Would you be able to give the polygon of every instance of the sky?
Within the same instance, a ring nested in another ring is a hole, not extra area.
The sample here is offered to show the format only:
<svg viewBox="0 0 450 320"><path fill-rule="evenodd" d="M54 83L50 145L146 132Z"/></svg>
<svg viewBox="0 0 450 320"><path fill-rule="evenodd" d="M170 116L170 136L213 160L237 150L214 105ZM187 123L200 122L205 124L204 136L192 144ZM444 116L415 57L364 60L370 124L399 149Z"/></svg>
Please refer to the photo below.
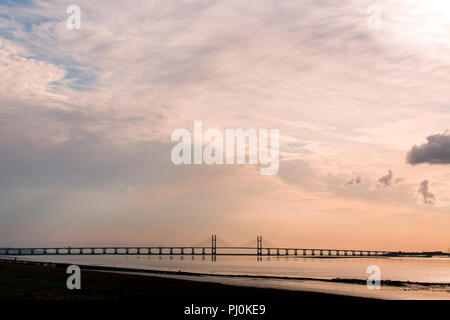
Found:
<svg viewBox="0 0 450 320"><path fill-rule="evenodd" d="M264 241L283 246L392 250L447 250L450 246L450 61L450 5L447 1L393 0L256 0L246 1L224 0L86 1L0 0L0 246L36 246L100 244L195 244L215 234L229 244L240 245L262 235ZM174 144L170 133L179 128L193 129L194 120L202 121L205 128L279 129L280 168L276 175L263 176L256 165L173 165L170 156ZM67 28L68 6L78 5L81 13L81 29Z"/></svg>

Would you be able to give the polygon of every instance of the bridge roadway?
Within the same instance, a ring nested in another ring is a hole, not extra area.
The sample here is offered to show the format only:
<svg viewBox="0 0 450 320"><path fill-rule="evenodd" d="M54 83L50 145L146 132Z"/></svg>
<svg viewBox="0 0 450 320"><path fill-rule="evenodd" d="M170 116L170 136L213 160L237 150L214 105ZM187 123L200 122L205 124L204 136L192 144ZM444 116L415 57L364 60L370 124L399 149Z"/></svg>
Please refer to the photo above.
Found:
<svg viewBox="0 0 450 320"><path fill-rule="evenodd" d="M303 248L290 248L282 247L278 248L250 247L227 247L205 246L168 246L146 247L134 246L132 247L59 247L37 248L0 248L0 255L22 256L39 255L220 255L237 256L241 255L252 256L385 256L396 252L389 251L350 249L325 249Z"/></svg>

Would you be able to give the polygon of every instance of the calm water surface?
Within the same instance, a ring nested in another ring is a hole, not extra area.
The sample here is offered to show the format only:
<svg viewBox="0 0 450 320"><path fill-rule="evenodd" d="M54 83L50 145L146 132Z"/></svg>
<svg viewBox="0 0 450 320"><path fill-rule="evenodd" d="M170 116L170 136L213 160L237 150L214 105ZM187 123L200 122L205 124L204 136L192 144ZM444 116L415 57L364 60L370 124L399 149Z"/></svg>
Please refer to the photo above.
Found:
<svg viewBox="0 0 450 320"><path fill-rule="evenodd" d="M189 256L57 256L20 257L27 260L62 262L103 266L112 266L145 269L195 272L210 275L218 274L263 275L306 277L322 279L341 278L366 280L368 276L366 272L368 266L373 265L379 266L381 270L381 279L386 280L435 283L450 283L450 258L322 258L284 257L264 257L258 262L256 257L246 256L239 257L227 256L217 256L216 261L211 261L211 257ZM444 289L424 288L417 289L413 287L407 289L401 288L384 288L384 290L369 290L363 285L341 284L316 281L281 280L240 278L229 278L207 277L209 281L256 286L282 288L286 289L316 291L374 297L419 299L427 298L450 299L449 287ZM201 277L201 281L205 281L205 277Z"/></svg>
<svg viewBox="0 0 450 320"><path fill-rule="evenodd" d="M189 256L182 257L178 256L169 257L169 256L75 256L38 256L25 258L40 261L50 261L109 266L116 266L133 268L196 272L208 274L218 273L223 274L275 275L280 276L291 276L321 278L336 278L367 279L367 267L371 265L378 265L382 271L382 280L392 280L420 282L450 283L450 258L315 258L275 257L265 258L261 261L257 261L255 257L245 257L218 256L215 262L211 261L211 257L207 256L203 259L197 256L193 259Z"/></svg>

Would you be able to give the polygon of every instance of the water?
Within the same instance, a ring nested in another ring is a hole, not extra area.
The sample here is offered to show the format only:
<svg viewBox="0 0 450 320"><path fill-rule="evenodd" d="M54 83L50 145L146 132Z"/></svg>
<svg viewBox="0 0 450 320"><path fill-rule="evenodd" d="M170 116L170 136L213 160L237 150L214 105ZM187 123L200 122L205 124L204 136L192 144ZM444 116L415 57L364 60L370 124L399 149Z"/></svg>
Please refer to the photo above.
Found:
<svg viewBox="0 0 450 320"><path fill-rule="evenodd" d="M105 266L125 267L143 269L179 271L202 273L211 277L200 277L201 281L209 281L243 285L281 288L285 289L315 291L382 298L410 299L417 298L450 299L450 286L432 287L410 286L406 288L386 287L381 290L370 290L364 285L325 282L321 281L306 281L292 280L213 277L214 274L229 275L253 275L304 277L322 279L342 278L367 280L367 268L371 265L376 265L380 268L382 280L406 281L423 283L450 284L450 258L429 258L329 258L277 257L264 257L258 262L256 257L248 256L217 256L216 262L211 261L211 257L191 256L61 256L33 256L31 257L18 257L27 260L61 262ZM194 279L196 277L180 277Z"/></svg>

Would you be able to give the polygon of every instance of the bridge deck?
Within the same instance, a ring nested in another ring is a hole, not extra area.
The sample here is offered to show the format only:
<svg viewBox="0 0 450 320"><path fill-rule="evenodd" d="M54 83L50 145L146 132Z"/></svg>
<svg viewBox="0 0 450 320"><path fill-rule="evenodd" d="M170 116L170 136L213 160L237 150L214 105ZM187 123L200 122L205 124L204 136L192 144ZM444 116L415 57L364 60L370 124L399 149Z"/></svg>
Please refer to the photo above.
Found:
<svg viewBox="0 0 450 320"><path fill-rule="evenodd" d="M107 247L57 247L35 248L0 248L0 255L11 255L15 256L34 255L224 255L231 256L235 255L260 256L380 256L392 254L396 252L374 250L348 249L328 249L306 248L297 248L281 247L277 248L253 247L233 247L229 246L225 247L201 246L168 246L146 247L148 246L118 247L109 246Z"/></svg>

